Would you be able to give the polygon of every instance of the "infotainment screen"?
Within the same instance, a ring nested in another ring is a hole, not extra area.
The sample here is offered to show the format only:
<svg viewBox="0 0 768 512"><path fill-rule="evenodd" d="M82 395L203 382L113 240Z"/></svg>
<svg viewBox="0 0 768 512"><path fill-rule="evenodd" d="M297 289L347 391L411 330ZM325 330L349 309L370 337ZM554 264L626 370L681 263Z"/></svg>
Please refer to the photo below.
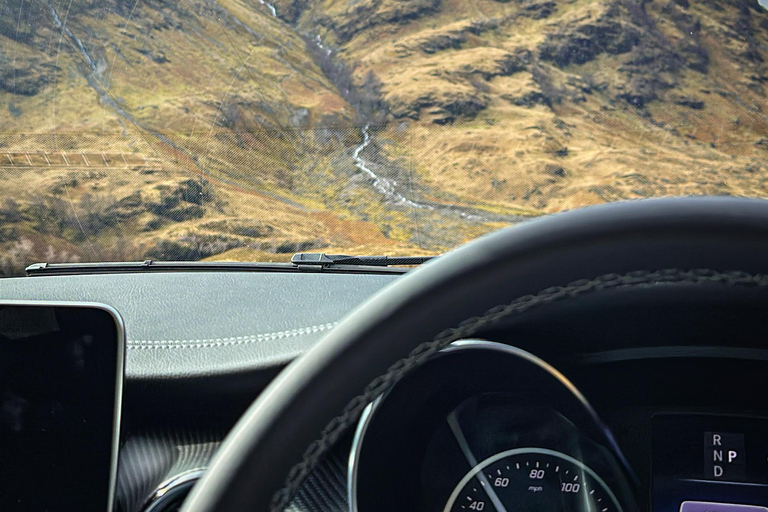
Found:
<svg viewBox="0 0 768 512"><path fill-rule="evenodd" d="M665 414L654 416L652 423L653 512L768 512L768 419L707 415Z"/></svg>
<svg viewBox="0 0 768 512"><path fill-rule="evenodd" d="M111 509L116 470L119 416L123 370L124 335L118 316L106 307L78 305L25 305L0 302L0 511L51 511L106 512Z"/></svg>

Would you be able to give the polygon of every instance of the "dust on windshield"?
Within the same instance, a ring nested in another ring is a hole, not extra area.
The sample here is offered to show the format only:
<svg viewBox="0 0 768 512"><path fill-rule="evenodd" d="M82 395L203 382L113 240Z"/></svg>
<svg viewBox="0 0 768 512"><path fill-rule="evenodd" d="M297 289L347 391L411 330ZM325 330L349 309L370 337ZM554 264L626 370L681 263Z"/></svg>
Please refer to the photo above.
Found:
<svg viewBox="0 0 768 512"><path fill-rule="evenodd" d="M768 13L754 0L273 0L2 0L0 12L0 273L19 276L30 263L145 260L200 260L281 261L300 251L359 254L418 255L439 253L495 229L552 212L611 201L677 195L766 196Z"/></svg>

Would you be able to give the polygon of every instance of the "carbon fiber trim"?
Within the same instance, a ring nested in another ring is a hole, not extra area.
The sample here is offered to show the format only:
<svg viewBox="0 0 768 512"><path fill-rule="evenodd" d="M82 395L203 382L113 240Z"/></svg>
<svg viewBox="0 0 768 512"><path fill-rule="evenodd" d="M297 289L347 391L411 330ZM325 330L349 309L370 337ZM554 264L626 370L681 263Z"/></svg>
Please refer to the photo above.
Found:
<svg viewBox="0 0 768 512"><path fill-rule="evenodd" d="M192 470L206 468L223 438L223 433L184 431L162 431L130 436L120 451L117 487L116 510L120 512L139 512L144 510L155 491L169 481ZM348 512L346 462L351 442L342 442L321 461L305 481L285 512Z"/></svg>
<svg viewBox="0 0 768 512"><path fill-rule="evenodd" d="M138 512L143 509L148 500L163 483L183 473L193 470L207 467L211 458L220 444L223 435L219 433L208 433L189 431L166 431L148 433L129 437L120 452L117 487L117 510L121 512Z"/></svg>
<svg viewBox="0 0 768 512"><path fill-rule="evenodd" d="M349 452L345 449L343 453L337 449L326 457L322 461L306 479L294 498L285 511L290 512L347 512L349 508L347 496L346 476L347 470L344 456Z"/></svg>

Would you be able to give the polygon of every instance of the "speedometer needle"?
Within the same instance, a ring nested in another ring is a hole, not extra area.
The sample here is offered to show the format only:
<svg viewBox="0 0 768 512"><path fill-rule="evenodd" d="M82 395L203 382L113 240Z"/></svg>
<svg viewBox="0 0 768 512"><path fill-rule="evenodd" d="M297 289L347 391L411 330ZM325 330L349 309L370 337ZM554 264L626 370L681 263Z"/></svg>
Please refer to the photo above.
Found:
<svg viewBox="0 0 768 512"><path fill-rule="evenodd" d="M456 439L461 450L469 464L473 469L479 464L471 450L460 426L454 411L448 415L447 420L450 428ZM507 512L507 511L490 483L483 472L479 471L477 476L494 506L497 512Z"/></svg>

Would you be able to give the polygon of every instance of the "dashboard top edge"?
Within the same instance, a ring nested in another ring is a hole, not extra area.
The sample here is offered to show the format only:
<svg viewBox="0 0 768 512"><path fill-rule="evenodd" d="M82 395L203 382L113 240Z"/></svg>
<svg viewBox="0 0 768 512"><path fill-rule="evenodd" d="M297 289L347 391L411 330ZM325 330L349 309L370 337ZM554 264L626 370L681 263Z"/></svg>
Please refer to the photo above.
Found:
<svg viewBox="0 0 768 512"><path fill-rule="evenodd" d="M735 359L761 361L768 361L768 349L743 347L701 346L655 346L651 347L641 347L623 348L576 355L572 360L577 364L601 364L648 359L702 358Z"/></svg>

